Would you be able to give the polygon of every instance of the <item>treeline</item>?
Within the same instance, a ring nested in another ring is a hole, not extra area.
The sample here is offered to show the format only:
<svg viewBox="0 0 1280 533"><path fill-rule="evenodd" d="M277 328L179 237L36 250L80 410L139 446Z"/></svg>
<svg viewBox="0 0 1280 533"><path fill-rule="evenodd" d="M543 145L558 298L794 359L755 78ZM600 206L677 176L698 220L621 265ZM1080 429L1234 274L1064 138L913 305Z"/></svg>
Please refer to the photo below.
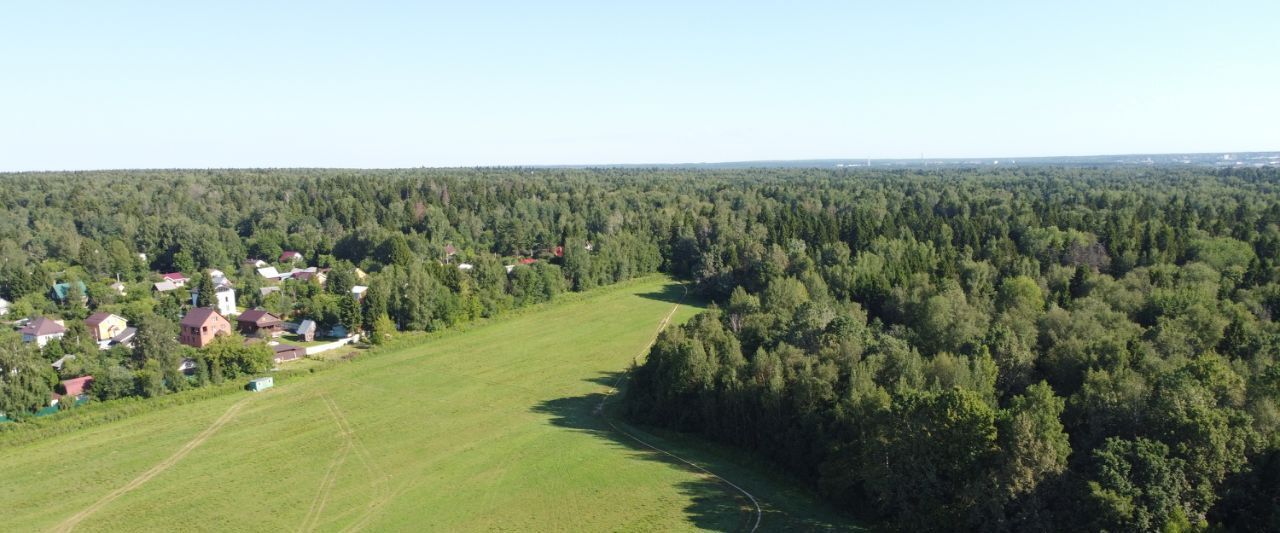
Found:
<svg viewBox="0 0 1280 533"><path fill-rule="evenodd" d="M683 327L664 333L631 379L624 406L639 421L697 433L763 453L804 478L840 505L903 530L1090 531L1198 530L1216 526L1239 530L1280 530L1280 372L1275 314L1279 309L1280 175L1273 171L1243 171L1038 169L1025 171L964 171L747 179L733 186L709 187L699 210L687 213L670 239L670 266L717 303Z"/></svg>

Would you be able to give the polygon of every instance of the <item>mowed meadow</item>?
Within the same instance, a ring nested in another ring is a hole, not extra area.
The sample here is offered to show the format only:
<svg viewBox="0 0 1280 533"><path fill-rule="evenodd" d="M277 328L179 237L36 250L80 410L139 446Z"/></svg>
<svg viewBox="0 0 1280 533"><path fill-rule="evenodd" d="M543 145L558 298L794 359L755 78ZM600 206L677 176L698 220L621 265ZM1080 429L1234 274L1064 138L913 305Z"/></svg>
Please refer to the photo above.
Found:
<svg viewBox="0 0 1280 533"><path fill-rule="evenodd" d="M665 318L678 325L699 310L680 301L681 287L664 277L650 277L460 331L428 336L306 377L288 380L263 393L238 393L170 408L18 446L0 448L0 513L6 531L242 530L514 530L529 531L749 529L756 517L753 506L729 487L646 448L610 428L596 410L612 382L647 347ZM759 498L765 511L761 529L844 529L851 526L784 481L729 461L714 447L678 437L645 437L729 478Z"/></svg>

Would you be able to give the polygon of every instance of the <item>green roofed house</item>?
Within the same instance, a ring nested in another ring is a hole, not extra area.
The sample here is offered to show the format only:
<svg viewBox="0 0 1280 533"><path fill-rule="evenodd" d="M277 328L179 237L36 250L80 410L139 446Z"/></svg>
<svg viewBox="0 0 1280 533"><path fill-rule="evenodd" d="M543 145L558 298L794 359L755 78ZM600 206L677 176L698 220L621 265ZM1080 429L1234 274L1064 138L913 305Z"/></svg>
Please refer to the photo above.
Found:
<svg viewBox="0 0 1280 533"><path fill-rule="evenodd" d="M54 283L52 290L52 295L55 301L59 303L64 303L70 290L70 283ZM87 288L83 281L76 281L79 290L82 298L82 303L88 303L88 297Z"/></svg>

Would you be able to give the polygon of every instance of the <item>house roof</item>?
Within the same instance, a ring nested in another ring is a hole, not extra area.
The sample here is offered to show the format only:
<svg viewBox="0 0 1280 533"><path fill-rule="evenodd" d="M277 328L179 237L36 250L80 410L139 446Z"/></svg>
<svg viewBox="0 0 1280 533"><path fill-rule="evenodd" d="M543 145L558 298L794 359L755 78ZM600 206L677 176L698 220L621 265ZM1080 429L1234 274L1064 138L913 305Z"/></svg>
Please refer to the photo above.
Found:
<svg viewBox="0 0 1280 533"><path fill-rule="evenodd" d="M52 367L60 371L62 369L66 362L77 359L76 355L72 354L67 354L50 364Z"/></svg>
<svg viewBox="0 0 1280 533"><path fill-rule="evenodd" d="M277 324L281 322L280 318L271 313L261 309L252 309L244 312L237 317L237 322L246 323L244 322L253 323L259 326L263 326Z"/></svg>
<svg viewBox="0 0 1280 533"><path fill-rule="evenodd" d="M20 330L20 334L34 336L42 336L65 333L65 327L50 318L44 317L36 317Z"/></svg>
<svg viewBox="0 0 1280 533"><path fill-rule="evenodd" d="M273 351L278 354L278 353L299 350L303 350L300 347L292 345L280 343L272 346Z"/></svg>
<svg viewBox="0 0 1280 533"><path fill-rule="evenodd" d="M524 265L534 264L537 260L533 258L522 258L519 262Z"/></svg>
<svg viewBox="0 0 1280 533"><path fill-rule="evenodd" d="M189 279L185 275L180 272L176 272L174 273L168 273L161 275L165 279L175 281L185 281Z"/></svg>
<svg viewBox="0 0 1280 533"><path fill-rule="evenodd" d="M285 261L292 260L296 258L301 258L301 254L296 251L284 251L280 257L280 261Z"/></svg>
<svg viewBox="0 0 1280 533"><path fill-rule="evenodd" d="M113 316L121 320L125 320L123 318L110 313L98 312L89 316L85 321L86 324L92 326L100 324Z"/></svg>
<svg viewBox="0 0 1280 533"><path fill-rule="evenodd" d="M124 344L130 342L137 333L137 329L134 327L127 327L109 341L113 344Z"/></svg>
<svg viewBox="0 0 1280 533"><path fill-rule="evenodd" d="M161 292L165 292L177 289L179 287L172 280L167 279L153 284L154 290Z"/></svg>
<svg viewBox="0 0 1280 533"><path fill-rule="evenodd" d="M317 328L317 324L312 320L308 319L302 321L299 325L296 331L297 334L311 333L315 333Z"/></svg>
<svg viewBox="0 0 1280 533"><path fill-rule="evenodd" d="M57 299L61 300L66 298L70 288L70 283L58 283L53 285L53 291ZM77 281L77 285L82 295L87 295L87 288L83 281Z"/></svg>
<svg viewBox="0 0 1280 533"><path fill-rule="evenodd" d="M267 287L263 287L259 289L260 295L264 297L274 292L281 291L280 287L272 286Z"/></svg>
<svg viewBox="0 0 1280 533"><path fill-rule="evenodd" d="M260 268L256 270L260 275L266 278L279 278L280 274L275 267L271 266Z"/></svg>
<svg viewBox="0 0 1280 533"><path fill-rule="evenodd" d="M184 327L200 327L210 322L215 317L222 318L215 310L207 308L195 308L185 315L179 324Z"/></svg>
<svg viewBox="0 0 1280 533"><path fill-rule="evenodd" d="M368 286L356 285L352 285L351 292L356 295L362 294L368 290Z"/></svg>
<svg viewBox="0 0 1280 533"><path fill-rule="evenodd" d="M78 396L84 394L89 385L93 381L94 377L90 375L64 380L60 384L66 393L59 395L55 393L55 396Z"/></svg>

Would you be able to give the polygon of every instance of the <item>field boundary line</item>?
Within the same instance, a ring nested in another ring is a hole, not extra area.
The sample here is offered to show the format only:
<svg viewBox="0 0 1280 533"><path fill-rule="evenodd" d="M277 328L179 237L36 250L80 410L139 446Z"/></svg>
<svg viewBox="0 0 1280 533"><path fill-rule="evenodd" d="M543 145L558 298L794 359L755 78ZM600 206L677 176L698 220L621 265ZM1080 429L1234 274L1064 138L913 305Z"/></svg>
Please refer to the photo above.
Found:
<svg viewBox="0 0 1280 533"><path fill-rule="evenodd" d="M86 508L65 520L51 531L62 533L71 531L81 522L118 498L144 484L148 481L172 467L197 447L202 444L235 416L252 397L236 402L208 427L170 456L138 476L125 485L114 490Z"/></svg>
<svg viewBox="0 0 1280 533"><path fill-rule="evenodd" d="M615 381L610 391L606 393L595 410L614 431L626 436L647 448L665 455L678 461L709 477L713 478L734 489L748 499L754 507L755 515L755 521L749 531L753 533L758 530L762 520L762 509L756 497L738 485L727 479L694 462L653 444L624 429L620 428L607 414L605 407L607 401L617 392L628 373L624 372ZM633 358L633 362L649 350L666 327L680 306L678 301L660 323L653 337L637 355ZM686 286L683 291L686 297L688 291Z"/></svg>

